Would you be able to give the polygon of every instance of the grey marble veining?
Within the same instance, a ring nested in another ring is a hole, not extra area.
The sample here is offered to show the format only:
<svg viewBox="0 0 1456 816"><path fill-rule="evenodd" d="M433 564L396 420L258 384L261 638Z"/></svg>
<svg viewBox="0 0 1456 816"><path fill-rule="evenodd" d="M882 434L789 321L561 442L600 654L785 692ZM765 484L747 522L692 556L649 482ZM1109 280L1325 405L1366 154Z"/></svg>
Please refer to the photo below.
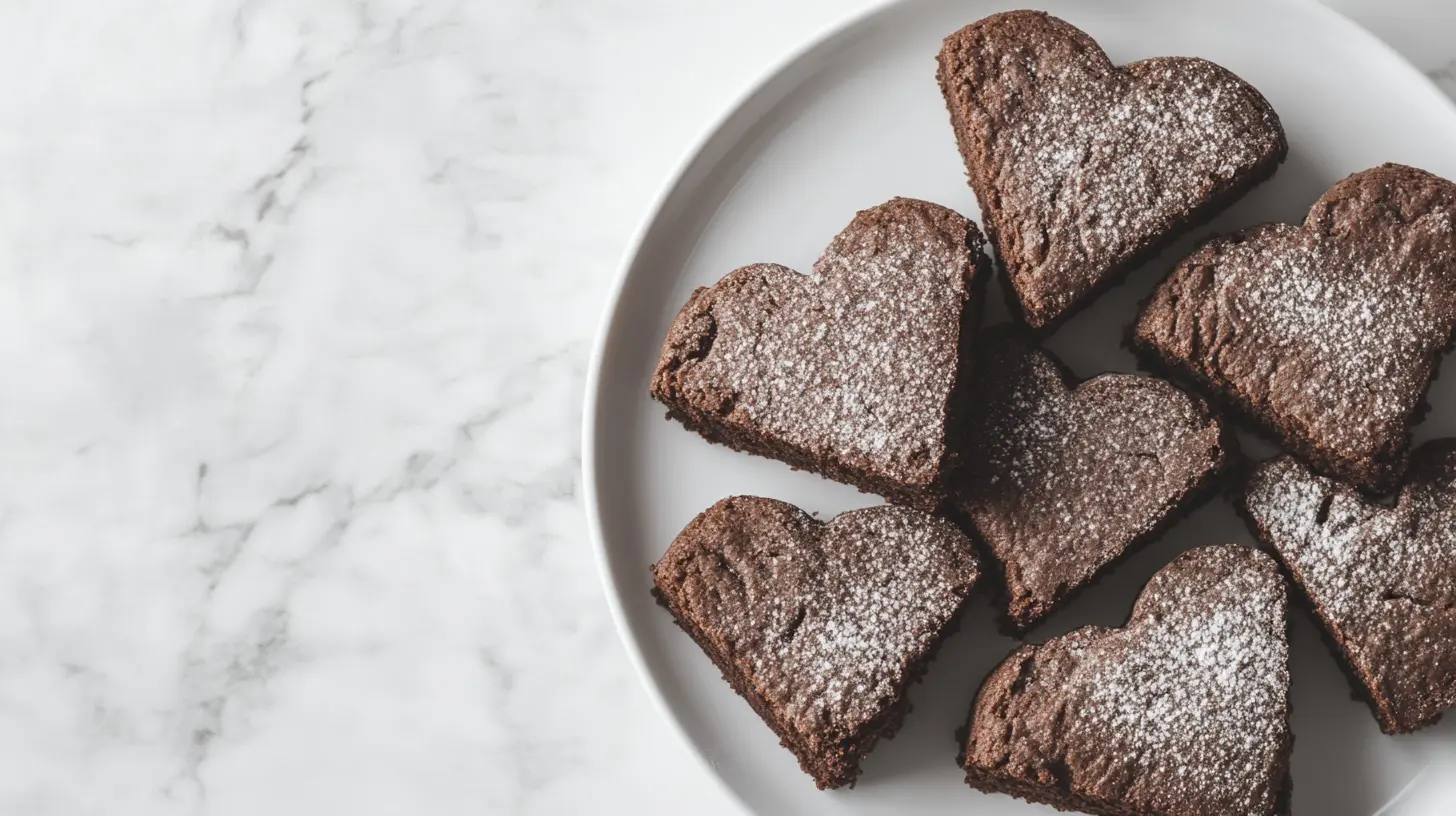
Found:
<svg viewBox="0 0 1456 816"><path fill-rule="evenodd" d="M620 253L658 187L699 132L782 53L871 0L705 4L660 0L594 2L394 0L128 0L106 4L8 3L0 13L0 378L8 384L0 427L0 814L303 814L660 813L688 800L696 813L734 812L643 694L612 629L589 550L579 496L579 420L586 357ZM1337 3L1408 53L1449 93L1456 94L1456 19L1441 0Z"/></svg>

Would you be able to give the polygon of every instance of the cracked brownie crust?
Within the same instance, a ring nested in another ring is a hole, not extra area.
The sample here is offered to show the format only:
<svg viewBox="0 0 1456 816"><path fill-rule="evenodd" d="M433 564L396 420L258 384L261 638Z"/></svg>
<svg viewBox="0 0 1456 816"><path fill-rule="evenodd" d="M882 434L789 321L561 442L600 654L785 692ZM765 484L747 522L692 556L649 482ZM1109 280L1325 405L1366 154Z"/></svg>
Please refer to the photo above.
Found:
<svg viewBox="0 0 1456 816"><path fill-rule="evenodd" d="M1049 331L1183 232L1212 216L1273 173L1288 151L1278 116L1256 89L1222 67L1198 58L1158 57L1117 67L1089 35L1044 12L1018 11L990 16L947 37L940 53L938 77L968 176L982 209L986 231L999 256L1024 321L1035 330Z"/></svg>
<svg viewBox="0 0 1456 816"><path fill-rule="evenodd" d="M1109 372L1078 384L1054 356L1004 331L992 331L979 340L966 464L956 482L952 503L969 520L1001 568L1012 629L1024 630L1041 620L1106 567L1151 538L1204 495L1209 484L1230 463L1233 439L1203 401L1153 377Z"/></svg>
<svg viewBox="0 0 1456 816"><path fill-rule="evenodd" d="M1232 406L1317 469L1375 493L1391 490L1406 467L1410 434L1442 351L1448 348L1456 318L1456 185L1422 170L1398 165L1386 165L1353 175L1334 186L1315 203L1302 226L1272 223L1209 241L1178 265L1144 306L1132 332L1136 349L1154 365L1190 380L1211 395Z"/></svg>
<svg viewBox="0 0 1456 816"><path fill-rule="evenodd" d="M1355 489L1315 474L1288 455L1266 462L1249 478L1244 507L1260 541L1277 554L1310 603L1385 733L1409 732L1433 724L1456 703L1456 537L1456 438L1425 444L1415 453L1410 474L1393 508L1364 499Z"/></svg>
<svg viewBox="0 0 1456 816"><path fill-rule="evenodd" d="M841 514L825 525L785 502L753 497L736 497L722 500L690 522L652 569L656 596L799 761L821 789L853 785L861 761L881 737L892 737L908 709L907 686L920 678L943 636L947 634L980 574L971 542L951 523L909 508L886 505Z"/></svg>
<svg viewBox="0 0 1456 816"><path fill-rule="evenodd" d="M976 225L947 208L921 201L899 198L860 213L832 242L807 277L775 264L760 264L737 269L713 286L696 290L670 327L651 385L651 395L669 408L669 414L708 440L787 463L921 509L934 510L944 498L956 448L950 430L959 426L972 339L980 318L980 295L988 263Z"/></svg>
<svg viewBox="0 0 1456 816"><path fill-rule="evenodd" d="M1253 550L1230 545L1191 549L1155 575L1142 592L1124 629L1086 627L1044 643L1019 648L986 679L974 706L961 759L970 785L986 792L1002 792L1062 809L1118 816L1284 816L1289 813L1290 793L1288 772L1292 738L1288 724L1288 663L1286 601L1283 581L1272 559Z"/></svg>

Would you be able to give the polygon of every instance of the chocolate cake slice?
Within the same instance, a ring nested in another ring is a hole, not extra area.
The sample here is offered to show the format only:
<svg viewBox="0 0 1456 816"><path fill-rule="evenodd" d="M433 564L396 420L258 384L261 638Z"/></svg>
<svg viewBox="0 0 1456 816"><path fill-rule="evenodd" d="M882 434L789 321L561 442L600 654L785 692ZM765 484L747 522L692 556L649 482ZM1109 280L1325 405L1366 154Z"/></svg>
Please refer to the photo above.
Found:
<svg viewBox="0 0 1456 816"><path fill-rule="evenodd" d="M1349 674L1368 701L1383 731L1390 734L1408 732L1433 724L1456 703L1456 438L1428 443L1416 451L1408 477L1393 508L1365 499L1354 488L1315 474L1291 457L1283 456L1262 464L1249 479L1244 508L1262 542L1276 553L1312 605Z"/></svg>
<svg viewBox="0 0 1456 816"><path fill-rule="evenodd" d="M775 264L759 264L738 269L711 287L697 289L670 327L651 385L651 395L670 409L668 413L712 442L783 461L904 504L932 510L943 502L954 458L950 430L959 426L971 339L978 324L985 259L982 239L974 224L947 208L921 201L899 198L861 213L835 238L807 277Z"/></svg>
<svg viewBox="0 0 1456 816"><path fill-rule="evenodd" d="M939 56L938 77L968 176L982 209L986 233L995 246L1020 315L1031 328L1048 332L1182 233L1217 213L1274 172L1287 153L1287 142L1277 114L1256 89L1226 69L1202 59L1163 56L1116 67L1091 37L1062 20L1038 11L1014 11L991 16L947 36Z"/></svg>
<svg viewBox="0 0 1456 816"><path fill-rule="evenodd" d="M1154 536L1205 495L1212 482L1232 459L1233 439L1203 401L1155 377L1108 372L1079 384L1054 356L1004 331L989 333L978 341L978 363L973 380L968 451L952 499L1002 568L1010 627L1021 632L1040 621L1108 566Z"/></svg>
<svg viewBox="0 0 1456 816"><path fill-rule="evenodd" d="M1191 549L1150 579L1124 628L1085 627L1044 643L1017 648L985 681L974 705L961 759L969 785L984 791L1005 793L1062 809L1120 816L1270 816L1289 813L1291 733L1289 727L1287 622L1284 583L1273 560L1254 550L1228 545Z"/></svg>
<svg viewBox="0 0 1456 816"><path fill-rule="evenodd" d="M979 574L972 543L951 523L909 508L887 505L845 513L825 524L789 504L765 498L736 497L722 500L690 522L652 569L656 596L722 672L725 679L754 708L822 789L853 785L862 759L880 739L893 736L908 710L907 687L920 678L942 637L948 632Z"/></svg>
<svg viewBox="0 0 1456 816"><path fill-rule="evenodd" d="M1180 263L1145 304L1132 333L1135 346L1149 362L1186 379L1243 414L1316 469L1376 494L1392 490L1406 466L1411 428L1421 412L1424 396L1456 323L1456 184L1412 167L1385 165L1350 176L1330 189L1313 206L1301 227L1273 222L1210 241Z"/></svg>

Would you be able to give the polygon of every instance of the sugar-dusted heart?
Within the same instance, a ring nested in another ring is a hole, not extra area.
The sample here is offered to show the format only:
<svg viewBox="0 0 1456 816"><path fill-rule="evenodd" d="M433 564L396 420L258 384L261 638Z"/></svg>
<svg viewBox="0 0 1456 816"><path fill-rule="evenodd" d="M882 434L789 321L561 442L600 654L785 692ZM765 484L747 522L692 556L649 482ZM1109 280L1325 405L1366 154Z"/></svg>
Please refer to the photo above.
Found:
<svg viewBox="0 0 1456 816"><path fill-rule="evenodd" d="M880 738L893 736L908 710L907 689L922 673L975 583L980 569L970 541L950 522L909 508L884 505L842 514L825 525L787 503L762 498L736 497L721 501L689 523L653 568L655 594L722 672L728 682L770 726L822 789L853 784L861 760Z"/></svg>
<svg viewBox="0 0 1456 816"><path fill-rule="evenodd" d="M861 213L834 239L807 277L778 265L760 264L737 269L711 287L696 289L669 329L650 391L679 420L708 439L743 451L777 459L900 502L932 510L943 500L954 457L948 434L962 411L963 376L980 313L980 285L986 276L983 239L973 223L948 209L922 201L898 198Z"/></svg>
<svg viewBox="0 0 1456 816"><path fill-rule="evenodd" d="M965 466L957 480L952 500L1001 565L1011 626L1021 631L1035 624L1114 561L1153 536L1206 493L1205 488L1233 457L1221 423L1203 401L1160 379L1132 374L1107 373L1078 384L1052 355L1007 333L993 332L979 341Z"/></svg>
<svg viewBox="0 0 1456 816"><path fill-rule="evenodd" d="M1136 347L1155 363L1198 384L1211 395L1230 404L1316 468L1374 493L1390 490L1406 467L1410 436L1441 352L1449 346L1456 321L1456 184L1412 167L1386 165L1350 176L1330 189L1314 204L1302 226L1266 224L1208 242L1178 265L1146 303L1132 333Z"/></svg>
<svg viewBox="0 0 1456 816"><path fill-rule="evenodd" d="M1287 455L1265 463L1249 479L1244 506L1260 540L1280 557L1330 635L1341 658L1386 733L1408 732L1432 724L1456 704L1456 536L1456 440L1449 439L1428 443L1417 450L1407 479L1393 508L1366 500L1354 489L1317 474Z"/></svg>
<svg viewBox="0 0 1456 816"><path fill-rule="evenodd" d="M990 16L947 37L940 55L938 77L969 178L981 206L985 229L1000 258L1024 320L1036 330L1050 330L1182 232L1207 219L1273 173L1288 151L1279 117L1257 90L1224 68L1199 58L1159 57L1116 67L1092 38L1066 22L1041 12L1017 11Z"/></svg>
<svg viewBox="0 0 1456 816"><path fill-rule="evenodd" d="M1191 549L1155 575L1144 588L1124 629L1085 627L1041 645L1021 646L986 679L974 705L961 758L970 785L985 791L1006 793L1064 809L1106 814L1177 814L1181 816L1285 816L1289 811L1289 684L1285 585L1273 560L1254 550L1226 545Z"/></svg>

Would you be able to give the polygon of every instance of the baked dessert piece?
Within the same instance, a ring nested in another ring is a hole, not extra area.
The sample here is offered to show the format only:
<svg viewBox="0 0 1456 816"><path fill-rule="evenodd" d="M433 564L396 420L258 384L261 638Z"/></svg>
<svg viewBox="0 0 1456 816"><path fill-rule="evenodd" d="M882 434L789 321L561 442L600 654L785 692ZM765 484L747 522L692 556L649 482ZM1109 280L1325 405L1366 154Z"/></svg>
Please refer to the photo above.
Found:
<svg viewBox="0 0 1456 816"><path fill-rule="evenodd" d="M951 523L909 508L886 505L844 513L825 525L791 505L766 498L736 497L722 500L690 522L652 569L656 596L798 760L820 789L853 785L861 761L881 737L893 737L908 710L907 687L920 678L943 636L947 634L979 574L972 543Z"/></svg>
<svg viewBox="0 0 1456 816"><path fill-rule="evenodd" d="M1001 569L1011 629L1021 632L1038 622L1111 563L1154 536L1209 491L1205 489L1231 460L1234 441L1205 403L1162 380L1133 374L1106 373L1079 384L1050 353L1003 331L986 333L978 342L967 453L953 492L953 504L974 527Z"/></svg>
<svg viewBox="0 0 1456 816"><path fill-rule="evenodd" d="M1264 463L1250 476L1244 506L1260 540L1277 555L1310 602L1356 687L1362 691L1385 733L1405 733L1434 723L1456 703L1456 536L1456 440L1448 439L1426 444L1416 451L1408 477L1393 508L1363 499L1355 489L1316 474L1287 455Z"/></svg>
<svg viewBox="0 0 1456 816"><path fill-rule="evenodd" d="M1411 426L1417 421L1428 385L1456 324L1456 185L1419 169L1389 164L1353 175L1335 185L1314 204L1302 226L1271 223L1212 240L1181 262L1146 302L1134 328L1134 345L1147 360L1191 381L1238 410L1315 468L1373 493L1391 490L1406 467Z"/></svg>
<svg viewBox="0 0 1456 816"><path fill-rule="evenodd" d="M1224 68L1199 58L1159 57L1116 67L1091 36L1044 12L1016 11L990 16L947 37L940 53L938 77L971 185L982 208L985 229L1000 258L1022 318L1034 329L1049 331L1185 231L1210 218L1274 172L1287 153L1287 141L1276 113L1257 90Z"/></svg>
<svg viewBox="0 0 1456 816"><path fill-rule="evenodd" d="M1289 813L1291 736L1289 725L1286 595L1274 560L1254 550L1229 545L1197 548L1180 556L1149 580L1124 628L1085 627L1039 645L1021 646L988 677L977 696L961 758L970 786L989 792L1000 792L1063 809L1121 816L1266 816Z"/></svg>
<svg viewBox="0 0 1456 816"><path fill-rule="evenodd" d="M746 452L774 458L902 503L934 510L944 499L955 448L947 433L961 423L963 372L969 368L970 342L978 325L986 259L976 225L947 208L921 201L899 198L860 213L831 243L808 277L769 263L737 269L711 287L697 289L670 327L651 385L652 396L669 408L669 414L709 440Z"/></svg>

